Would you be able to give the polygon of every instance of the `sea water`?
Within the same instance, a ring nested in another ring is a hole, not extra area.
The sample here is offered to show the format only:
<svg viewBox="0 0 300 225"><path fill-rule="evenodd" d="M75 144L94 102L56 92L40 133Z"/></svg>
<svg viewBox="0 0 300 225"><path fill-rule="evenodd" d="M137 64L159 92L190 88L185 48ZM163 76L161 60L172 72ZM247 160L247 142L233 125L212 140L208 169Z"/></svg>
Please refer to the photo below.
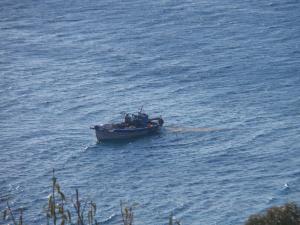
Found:
<svg viewBox="0 0 300 225"><path fill-rule="evenodd" d="M9 196L12 207L25 207L24 220L29 224L45 224L43 207L51 190L52 169L55 168L59 183L67 196L73 196L77 187L83 199L93 200L98 206L97 219L105 224L121 224L119 201L135 204L135 224L167 224L169 215L173 214L184 225L228 225L243 224L249 215L263 211L269 207L291 201L300 203L300 2L296 0L241 1L231 0L175 0L148 1L144 0L59 1L1 0L0 6L0 208L5 208L5 198ZM165 128L160 134L123 143L97 143L91 125L121 120L124 112L136 113L141 106L152 116L163 116Z"/></svg>

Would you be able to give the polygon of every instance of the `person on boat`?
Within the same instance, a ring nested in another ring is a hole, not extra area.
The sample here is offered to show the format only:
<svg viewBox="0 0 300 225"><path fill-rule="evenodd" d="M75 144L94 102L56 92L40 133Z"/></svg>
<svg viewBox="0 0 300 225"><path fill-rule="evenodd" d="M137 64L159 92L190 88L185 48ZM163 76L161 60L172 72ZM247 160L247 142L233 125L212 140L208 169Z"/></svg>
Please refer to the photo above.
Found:
<svg viewBox="0 0 300 225"><path fill-rule="evenodd" d="M127 113L125 116L125 124L126 124L130 125L131 121L131 118L129 114Z"/></svg>

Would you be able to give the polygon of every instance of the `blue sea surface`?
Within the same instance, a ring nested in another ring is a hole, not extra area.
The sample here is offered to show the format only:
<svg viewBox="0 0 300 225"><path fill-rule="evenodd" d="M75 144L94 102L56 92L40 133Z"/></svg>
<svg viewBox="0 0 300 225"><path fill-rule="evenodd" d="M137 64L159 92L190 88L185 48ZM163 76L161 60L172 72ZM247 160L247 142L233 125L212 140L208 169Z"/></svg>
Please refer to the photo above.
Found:
<svg viewBox="0 0 300 225"><path fill-rule="evenodd" d="M45 224L45 215L43 207L51 190L52 167L56 169L58 180L67 196L73 196L77 187L83 197L95 201L98 207L97 220L108 225L121 224L119 200L138 205L134 209L136 225L152 224L163 225L168 223L168 218L171 213L185 225L230 225L243 224L250 214L262 212L269 207L291 201L300 202L300 2L296 0L197 0L126 1L110 0L92 1L66 0L34 1L0 0L0 210L5 207L5 197L10 195L13 207L25 207L24 218L26 224ZM97 143L91 125L121 120L121 112L137 112L142 105L149 115L163 115L165 126L161 134L147 137L124 143Z"/></svg>

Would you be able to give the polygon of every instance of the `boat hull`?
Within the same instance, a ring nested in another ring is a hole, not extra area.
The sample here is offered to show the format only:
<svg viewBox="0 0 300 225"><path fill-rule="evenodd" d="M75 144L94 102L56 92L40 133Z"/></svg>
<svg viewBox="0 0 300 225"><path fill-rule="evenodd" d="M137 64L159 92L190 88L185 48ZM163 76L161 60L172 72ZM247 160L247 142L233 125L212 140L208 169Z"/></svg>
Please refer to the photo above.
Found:
<svg viewBox="0 0 300 225"><path fill-rule="evenodd" d="M149 135L155 133L159 132L161 126L156 126L149 128L136 128L116 129L101 129L101 127L99 127L95 126L95 131L98 142L109 140L123 140L136 138Z"/></svg>

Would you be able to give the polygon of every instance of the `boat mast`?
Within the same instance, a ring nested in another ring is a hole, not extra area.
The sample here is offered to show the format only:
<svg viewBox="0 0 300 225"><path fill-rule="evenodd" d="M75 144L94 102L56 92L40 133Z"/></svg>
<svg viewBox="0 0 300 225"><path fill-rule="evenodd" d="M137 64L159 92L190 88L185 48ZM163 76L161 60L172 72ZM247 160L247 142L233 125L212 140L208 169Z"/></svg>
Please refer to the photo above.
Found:
<svg viewBox="0 0 300 225"><path fill-rule="evenodd" d="M139 112L141 113L143 109L143 105L142 105Z"/></svg>

